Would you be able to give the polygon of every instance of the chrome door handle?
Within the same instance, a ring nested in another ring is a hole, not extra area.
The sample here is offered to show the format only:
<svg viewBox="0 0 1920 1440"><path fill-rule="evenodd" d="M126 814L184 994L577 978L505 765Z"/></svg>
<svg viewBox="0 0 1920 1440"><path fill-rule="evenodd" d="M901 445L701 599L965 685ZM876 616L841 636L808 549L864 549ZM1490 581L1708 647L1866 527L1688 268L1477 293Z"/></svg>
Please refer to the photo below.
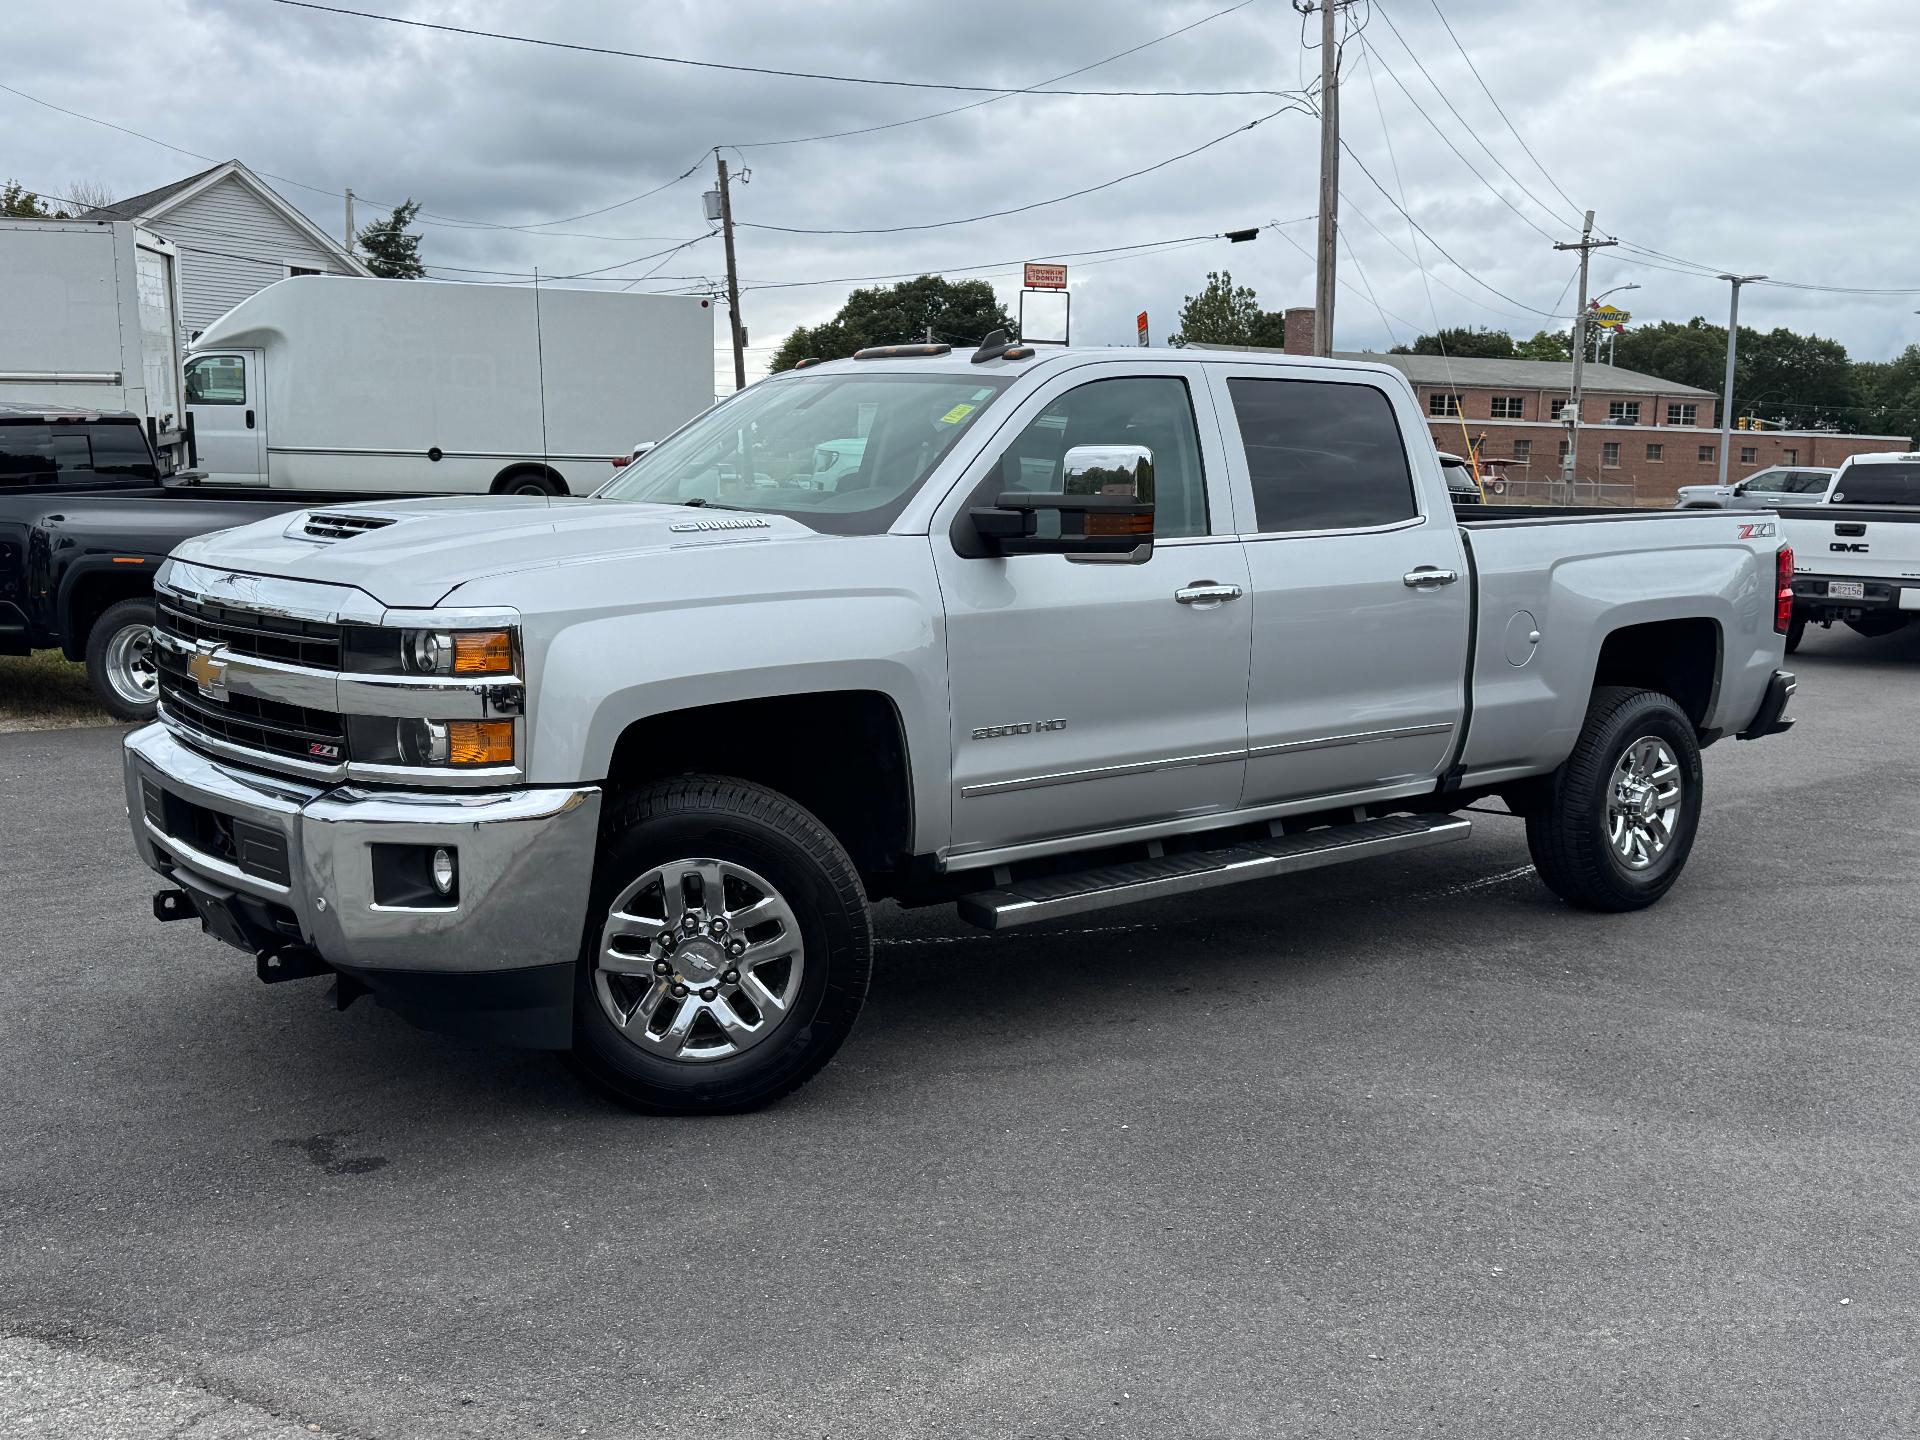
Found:
<svg viewBox="0 0 1920 1440"><path fill-rule="evenodd" d="M1452 584L1459 579L1458 573L1452 570L1429 567L1420 567L1403 576L1403 582L1407 587L1420 588Z"/></svg>
<svg viewBox="0 0 1920 1440"><path fill-rule="evenodd" d="M1195 604L1214 604L1239 598L1243 593L1240 586L1229 584L1222 584L1210 581L1197 581L1176 591L1174 597L1178 603L1190 605Z"/></svg>

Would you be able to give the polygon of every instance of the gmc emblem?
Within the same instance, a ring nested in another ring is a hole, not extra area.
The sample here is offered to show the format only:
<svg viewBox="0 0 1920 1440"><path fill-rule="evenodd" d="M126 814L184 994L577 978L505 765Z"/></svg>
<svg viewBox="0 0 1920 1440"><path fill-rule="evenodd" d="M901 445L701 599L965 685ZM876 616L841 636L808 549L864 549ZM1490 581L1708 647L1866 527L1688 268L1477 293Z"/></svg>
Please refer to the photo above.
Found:
<svg viewBox="0 0 1920 1440"><path fill-rule="evenodd" d="M1862 554L1869 553L1869 545L1865 543L1843 542L1831 542L1830 547L1831 552Z"/></svg>

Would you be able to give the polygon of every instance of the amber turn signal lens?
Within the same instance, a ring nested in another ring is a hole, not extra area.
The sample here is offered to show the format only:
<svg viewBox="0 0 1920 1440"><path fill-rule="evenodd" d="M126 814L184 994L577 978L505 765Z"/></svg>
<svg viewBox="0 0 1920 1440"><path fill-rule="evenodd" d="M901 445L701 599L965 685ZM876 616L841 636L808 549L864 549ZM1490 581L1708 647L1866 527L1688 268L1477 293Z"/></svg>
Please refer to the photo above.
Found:
<svg viewBox="0 0 1920 1440"><path fill-rule="evenodd" d="M1153 534L1153 517L1152 513L1136 514L1117 514L1090 512L1085 516L1083 533L1087 536L1136 536L1147 538Z"/></svg>
<svg viewBox="0 0 1920 1440"><path fill-rule="evenodd" d="M510 765L514 759L513 721L509 720L490 720L486 721L447 721L448 763L455 766Z"/></svg>
<svg viewBox="0 0 1920 1440"><path fill-rule="evenodd" d="M453 636L454 648L453 673L467 675L509 674L513 668L509 633L503 630L489 631L455 632Z"/></svg>

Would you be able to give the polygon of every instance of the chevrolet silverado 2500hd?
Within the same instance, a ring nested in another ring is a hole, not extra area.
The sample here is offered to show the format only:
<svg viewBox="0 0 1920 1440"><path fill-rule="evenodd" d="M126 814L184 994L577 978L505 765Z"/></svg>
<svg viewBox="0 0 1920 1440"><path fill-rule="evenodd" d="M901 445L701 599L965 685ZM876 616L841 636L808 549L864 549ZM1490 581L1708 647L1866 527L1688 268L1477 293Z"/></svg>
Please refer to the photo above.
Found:
<svg viewBox="0 0 1920 1440"><path fill-rule="evenodd" d="M315 510L184 543L159 578L160 721L128 737L125 786L139 855L168 880L153 904L253 954L262 979L334 973L342 1002L363 991L423 1023L573 1050L584 1072L631 1105L665 1111L740 1110L789 1092L824 1064L848 1034L870 981L870 901L957 902L965 919L990 930L1457 840L1472 802L1498 795L1522 815L1542 879L1576 906L1611 912L1651 905L1680 875L1701 815L1703 746L1782 730L1793 678L1780 669L1791 563L1770 516L1482 508L1458 521L1412 389L1388 366L1270 355L1142 350L1043 351L995 340L969 356L940 345L890 347L768 378L688 423L591 498L432 499ZM821 484L821 451L859 456Z"/></svg>

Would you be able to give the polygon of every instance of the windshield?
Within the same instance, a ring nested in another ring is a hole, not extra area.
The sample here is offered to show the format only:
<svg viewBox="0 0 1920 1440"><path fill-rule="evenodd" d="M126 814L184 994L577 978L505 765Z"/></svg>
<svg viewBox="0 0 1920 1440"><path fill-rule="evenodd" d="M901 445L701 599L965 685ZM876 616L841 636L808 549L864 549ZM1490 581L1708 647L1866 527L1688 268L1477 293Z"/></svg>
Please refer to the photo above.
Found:
<svg viewBox="0 0 1920 1440"><path fill-rule="evenodd" d="M782 377L755 386L708 412L639 460L598 494L601 499L674 504L700 503L722 508L786 513L824 532L878 534L889 526L928 475L1011 382L1005 378L942 374L841 374Z"/></svg>

